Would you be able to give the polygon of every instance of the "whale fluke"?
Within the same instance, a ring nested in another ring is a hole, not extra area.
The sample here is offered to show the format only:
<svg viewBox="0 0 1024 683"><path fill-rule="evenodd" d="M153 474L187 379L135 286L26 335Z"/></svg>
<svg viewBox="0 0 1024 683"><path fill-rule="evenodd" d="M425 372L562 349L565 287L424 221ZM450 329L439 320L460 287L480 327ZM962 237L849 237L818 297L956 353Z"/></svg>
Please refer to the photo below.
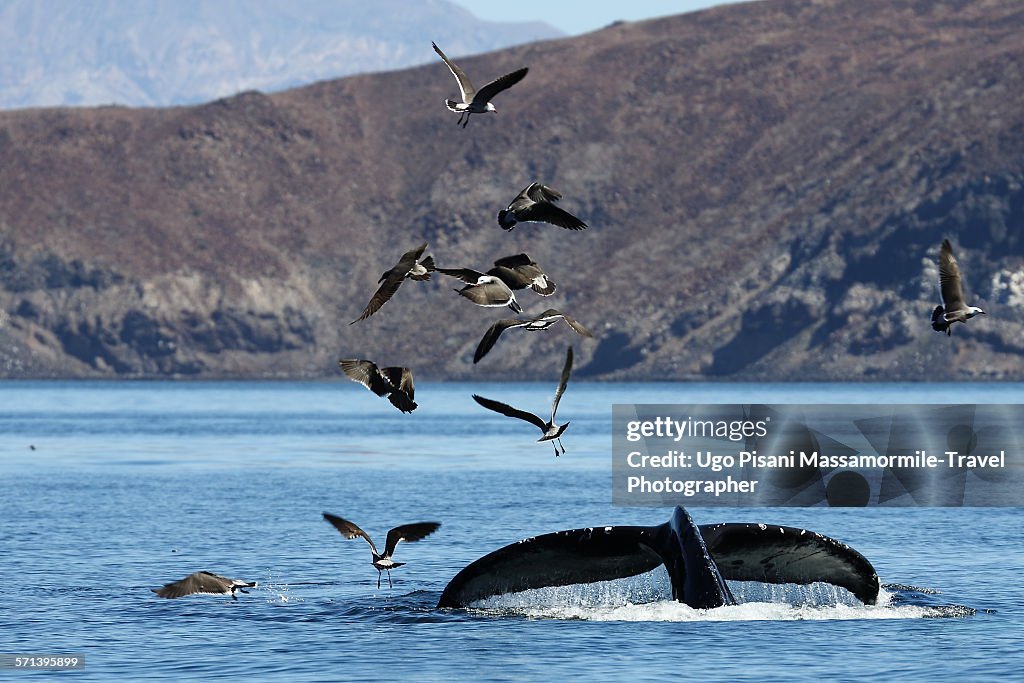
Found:
<svg viewBox="0 0 1024 683"><path fill-rule="evenodd" d="M846 588L865 604L875 604L879 590L878 574L860 553L835 539L802 529L758 524L717 524L696 526L686 510L677 506L670 521L658 526L607 526L561 531L526 539L493 552L473 562L456 575L443 591L438 607L464 607L484 598L531 589L605 581L639 575L664 564L671 578L673 598L699 610L736 603L725 581L734 580L805 584L821 581Z"/></svg>

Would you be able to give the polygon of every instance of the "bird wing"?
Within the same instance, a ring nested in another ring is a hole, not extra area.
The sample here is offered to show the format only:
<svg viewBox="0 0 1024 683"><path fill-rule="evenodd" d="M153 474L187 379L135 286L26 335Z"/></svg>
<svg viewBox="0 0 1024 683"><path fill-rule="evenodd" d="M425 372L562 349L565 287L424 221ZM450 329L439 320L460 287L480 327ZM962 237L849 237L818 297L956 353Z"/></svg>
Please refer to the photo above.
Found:
<svg viewBox="0 0 1024 683"><path fill-rule="evenodd" d="M474 365L478 362L489 352L503 332L507 329L514 327L524 326L528 325L531 321L522 321L514 319L500 319L490 326L479 343L474 355Z"/></svg>
<svg viewBox="0 0 1024 683"><path fill-rule="evenodd" d="M530 193L538 183L532 183L524 188L519 193L505 209L511 211L516 211L525 207L534 202L535 200L531 199Z"/></svg>
<svg viewBox="0 0 1024 683"><path fill-rule="evenodd" d="M502 267L512 269L514 270L518 268L530 266L536 267L536 263L525 253L521 253L516 255L503 257L495 261L494 264L497 267Z"/></svg>
<svg viewBox="0 0 1024 683"><path fill-rule="evenodd" d="M563 209L548 201L540 201L515 212L518 220L522 221L545 222L564 228L572 230L582 230L588 227L586 223Z"/></svg>
<svg viewBox="0 0 1024 683"><path fill-rule="evenodd" d="M359 317L349 324L353 324L371 316L393 297L405 278L405 274L395 275L394 271L389 271L384 281L379 288L375 292Z"/></svg>
<svg viewBox="0 0 1024 683"><path fill-rule="evenodd" d="M228 591L234 580L209 572L202 571L194 573L178 581L169 583L159 589L151 589L157 596L170 599L198 593L210 593L219 594Z"/></svg>
<svg viewBox="0 0 1024 683"><path fill-rule="evenodd" d="M496 277L488 276L486 280L479 284L470 285L458 290L461 295L478 305L488 307L506 306L515 299L513 292L506 284Z"/></svg>
<svg viewBox="0 0 1024 683"><path fill-rule="evenodd" d="M553 423L555 418L555 414L562 396L566 388L570 377L573 361L573 350L571 345L567 350L566 361L561 374L560 382L553 400L551 416L551 422Z"/></svg>
<svg viewBox="0 0 1024 683"><path fill-rule="evenodd" d="M458 83L463 103L469 104L474 98L476 92L471 82L463 71L445 55L443 51L432 41L433 50L440 56L456 79Z"/></svg>
<svg viewBox="0 0 1024 683"><path fill-rule="evenodd" d="M517 83L524 78L529 69L525 67L502 76L490 82L484 86L471 97L472 101L482 104L486 104L495 96L504 90L509 88Z"/></svg>
<svg viewBox="0 0 1024 683"><path fill-rule="evenodd" d="M506 416L524 420L538 427L542 432L546 432L547 426L545 422L539 417L531 413L514 408L506 404L474 394L473 399L482 406L488 409L502 414Z"/></svg>
<svg viewBox="0 0 1024 683"><path fill-rule="evenodd" d="M413 542L420 540L431 534L441 526L439 522L421 522L403 525L390 529L387 535L384 557L392 557L395 549L400 541Z"/></svg>
<svg viewBox="0 0 1024 683"><path fill-rule="evenodd" d="M562 194L549 187L538 182L534 182L523 191L531 199L536 202L546 201L551 202L557 202L562 198Z"/></svg>
<svg viewBox="0 0 1024 683"><path fill-rule="evenodd" d="M354 381L359 383L377 395L383 397L394 391L395 387L372 361L358 359L340 359L339 365L345 375Z"/></svg>
<svg viewBox="0 0 1024 683"><path fill-rule="evenodd" d="M939 257L939 275L941 295L946 312L954 311L964 307L961 279L960 272L949 241L945 239L942 244Z"/></svg>
<svg viewBox="0 0 1024 683"><path fill-rule="evenodd" d="M529 287L541 296L548 296L554 292L555 288L554 283L550 282L538 264L525 253L506 257L495 261L495 268L488 272L494 274L501 273L503 281L511 287L515 282L514 290Z"/></svg>
<svg viewBox="0 0 1024 683"><path fill-rule="evenodd" d="M369 302L360 316L349 324L363 320L371 316L385 304L393 296L426 248L428 243L423 243L418 247L403 254L398 263L384 275L382 283Z"/></svg>
<svg viewBox="0 0 1024 683"><path fill-rule="evenodd" d="M546 274L543 274L536 278L531 285L531 289L540 296L550 296L555 292L557 287L555 283L549 279Z"/></svg>
<svg viewBox="0 0 1024 683"><path fill-rule="evenodd" d="M578 334L591 338L594 336L589 330L569 315L562 313L560 315L571 328Z"/></svg>
<svg viewBox="0 0 1024 683"><path fill-rule="evenodd" d="M532 278L526 276L521 270L500 266L495 266L486 273L499 279L507 285L511 290L519 290L531 286L533 282Z"/></svg>
<svg viewBox="0 0 1024 683"><path fill-rule="evenodd" d="M374 555L379 555L374 543L368 535L359 527L355 524L349 521L327 512L322 512L323 518L342 534L343 538L350 539L360 537L364 538L369 544Z"/></svg>
<svg viewBox="0 0 1024 683"><path fill-rule="evenodd" d="M398 385L399 389L407 394L411 401L414 397L415 390L414 386L412 369L406 368L402 368L401 378Z"/></svg>
<svg viewBox="0 0 1024 683"><path fill-rule="evenodd" d="M399 367L388 367L380 370L381 373L395 389L388 394L388 400L402 412L413 412L417 406L414 400L414 388L412 372L409 368Z"/></svg>
<svg viewBox="0 0 1024 683"><path fill-rule="evenodd" d="M457 278L469 284L477 284L482 276L483 278L487 274L467 268L457 269L436 268L437 272Z"/></svg>

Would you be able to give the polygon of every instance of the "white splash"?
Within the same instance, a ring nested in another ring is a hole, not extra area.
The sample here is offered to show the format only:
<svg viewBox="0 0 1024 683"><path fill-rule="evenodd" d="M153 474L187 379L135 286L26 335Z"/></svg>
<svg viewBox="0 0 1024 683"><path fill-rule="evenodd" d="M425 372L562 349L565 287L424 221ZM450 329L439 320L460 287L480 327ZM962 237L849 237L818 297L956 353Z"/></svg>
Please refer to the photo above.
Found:
<svg viewBox="0 0 1024 683"><path fill-rule="evenodd" d="M581 585L536 589L493 597L474 603L471 608L487 614L506 616L512 614L535 618L588 620L595 621L759 621L889 619L911 619L940 616L937 608L907 605L891 606L891 594L881 590L877 605L863 605L845 589L821 583L804 586L789 584L775 585L752 582L729 582L730 588L740 604L711 609L695 609L671 599L671 588L664 567L633 578Z"/></svg>

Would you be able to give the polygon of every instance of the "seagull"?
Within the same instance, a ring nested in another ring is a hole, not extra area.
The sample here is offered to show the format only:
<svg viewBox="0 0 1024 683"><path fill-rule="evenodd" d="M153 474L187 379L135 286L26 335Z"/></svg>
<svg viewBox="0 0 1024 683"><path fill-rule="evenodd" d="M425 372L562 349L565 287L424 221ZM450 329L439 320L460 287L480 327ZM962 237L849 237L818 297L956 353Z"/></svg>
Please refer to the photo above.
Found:
<svg viewBox="0 0 1024 683"><path fill-rule="evenodd" d="M420 257L427 247L427 242L418 247L404 254L396 265L381 275L377 283L382 283L365 308L360 317L349 324L353 324L369 317L382 307L396 292L406 278L421 281L429 280L431 272L435 270L433 256L428 256L421 261Z"/></svg>
<svg viewBox="0 0 1024 683"><path fill-rule="evenodd" d="M418 406L414 401L414 391L413 374L411 369L403 367L390 367L380 368L371 361L358 359L341 359L338 364L346 376L350 379L361 384L378 396L387 397L390 402L403 413L412 413Z"/></svg>
<svg viewBox="0 0 1024 683"><path fill-rule="evenodd" d="M478 363L492 348L502 333L507 329L522 327L529 331L545 330L557 323L559 319L564 320L576 333L593 339L593 334L572 317L555 309L549 309L543 313L533 318L523 320L517 319L502 319L495 322L485 333L478 346L474 355L474 364Z"/></svg>
<svg viewBox="0 0 1024 683"><path fill-rule="evenodd" d="M573 351L571 345L567 351L566 361L562 371L560 382L555 394L552 407L550 420L546 422L538 416L528 412L516 409L506 404L474 394L473 399L483 407L510 417L517 418L532 423L544 433L538 441L549 441L556 440L558 445L554 447L556 458L559 454L558 446L562 447L562 455L566 452L560 440L560 435L568 428L569 422L558 426L554 421L557 409L570 377L573 359Z"/></svg>
<svg viewBox="0 0 1024 683"><path fill-rule="evenodd" d="M437 268L438 272L457 278L469 284L462 288L454 290L477 305L488 307L494 307L507 306L517 313L522 313L523 309L518 302L511 288L498 276L469 269L449 269Z"/></svg>
<svg viewBox="0 0 1024 683"><path fill-rule="evenodd" d="M399 542L403 541L412 542L420 540L431 534L441 526L439 522L421 522L403 525L390 529L387 534L384 554L380 554L370 537L362 529L352 522L323 511L323 518L337 529L345 539L360 537L364 538L370 546L372 554L372 564L378 571L378 582L377 586L379 590L381 579L380 574L387 570L389 579L389 587L393 587L389 570L402 566L407 563L394 562L391 558Z"/></svg>
<svg viewBox="0 0 1024 683"><path fill-rule="evenodd" d="M954 322L965 322L978 314L986 314L981 308L964 304L961 276L949 239L944 239L939 253L939 277L942 305L937 305L932 314L932 327L935 331L944 332L951 337L951 327Z"/></svg>
<svg viewBox="0 0 1024 683"><path fill-rule="evenodd" d="M563 196L558 192L538 182L533 182L521 191L517 197L503 210L498 212L498 223L505 231L511 231L518 222L544 222L572 230L582 230L588 227L586 223L554 204Z"/></svg>
<svg viewBox="0 0 1024 683"><path fill-rule="evenodd" d="M192 574L180 580L165 585L159 589L151 589L158 597L171 599L193 594L229 594L237 601L236 591L248 593L245 588L257 587L257 582L249 582L228 578L208 571L200 571Z"/></svg>
<svg viewBox="0 0 1024 683"><path fill-rule="evenodd" d="M494 262L494 267L487 271L488 274L498 277L513 290L520 290L528 287L541 296L550 296L556 291L556 285L547 276L534 260L525 253L521 253L516 255L504 257Z"/></svg>
<svg viewBox="0 0 1024 683"><path fill-rule="evenodd" d="M497 111L490 100L499 93L519 82L528 73L528 68L522 68L493 80L477 91L461 68L451 61L436 44L432 42L433 49L442 59L448 67L458 82L462 99L461 103L448 99L444 100L449 110L461 114L456 124L465 128L471 115Z"/></svg>

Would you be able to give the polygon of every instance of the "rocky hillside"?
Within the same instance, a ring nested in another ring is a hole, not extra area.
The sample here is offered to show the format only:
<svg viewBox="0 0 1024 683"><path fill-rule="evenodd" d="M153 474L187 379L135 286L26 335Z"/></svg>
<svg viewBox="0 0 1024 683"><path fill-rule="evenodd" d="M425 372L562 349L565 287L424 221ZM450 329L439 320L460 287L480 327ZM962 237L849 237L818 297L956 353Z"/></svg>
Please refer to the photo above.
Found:
<svg viewBox="0 0 1024 683"><path fill-rule="evenodd" d="M435 59L428 42L434 39L454 54L475 53L562 35L557 29L540 22L485 22L449 0L301 0L76 0L0 0L0 108L103 105L161 106L201 102L251 89L278 90L324 79L422 64Z"/></svg>
<svg viewBox="0 0 1024 683"><path fill-rule="evenodd" d="M586 36L518 47L459 61L480 82L526 64L527 79L495 100L500 114L475 117L464 131L441 103L456 85L443 64L331 81L271 96L253 92L191 108L44 110L0 113L0 365L5 376L87 376L294 377L335 375L339 355L413 366L418 378L544 378L556 377L567 342L576 345L578 375L604 379L754 378L791 379L1024 379L1024 8L1017 0L933 1L768 0L635 24L620 24ZM376 316L352 326L384 270L424 240L442 266L486 268L497 257L527 250L561 287L551 299L521 295L528 312L562 307L597 333L585 341L560 326L540 335L511 331L477 367L470 360L484 329L508 310L476 308L452 292L454 281L408 282ZM591 224L583 233L526 224L506 234L496 225L495 212L535 178L564 192L563 205ZM947 337L931 331L928 316L937 298L936 250L947 235L957 248L969 300L989 311Z"/></svg>

